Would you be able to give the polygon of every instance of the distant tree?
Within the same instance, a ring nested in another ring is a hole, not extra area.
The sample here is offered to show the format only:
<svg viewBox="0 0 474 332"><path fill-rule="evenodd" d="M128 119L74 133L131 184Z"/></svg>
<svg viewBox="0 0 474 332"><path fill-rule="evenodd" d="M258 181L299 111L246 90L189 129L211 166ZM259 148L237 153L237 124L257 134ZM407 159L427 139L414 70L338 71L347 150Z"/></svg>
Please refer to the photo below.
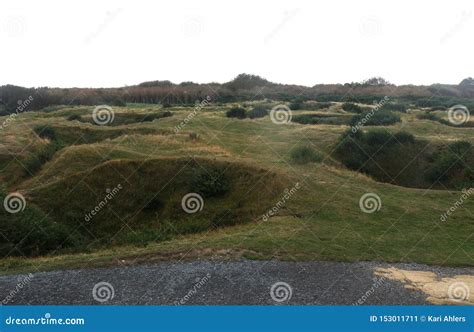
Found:
<svg viewBox="0 0 474 332"><path fill-rule="evenodd" d="M392 85L390 82L385 79L381 77L372 77L362 82L362 85L375 86L385 86Z"/></svg>
<svg viewBox="0 0 474 332"><path fill-rule="evenodd" d="M229 82L224 84L227 87L232 90L238 90L251 89L260 86L265 86L274 84L265 79L261 77L256 75L244 74L239 74L236 78Z"/></svg>
<svg viewBox="0 0 474 332"><path fill-rule="evenodd" d="M464 87L465 87L469 86L474 87L474 79L470 77L467 78L461 81L461 84L460 82L459 86Z"/></svg>

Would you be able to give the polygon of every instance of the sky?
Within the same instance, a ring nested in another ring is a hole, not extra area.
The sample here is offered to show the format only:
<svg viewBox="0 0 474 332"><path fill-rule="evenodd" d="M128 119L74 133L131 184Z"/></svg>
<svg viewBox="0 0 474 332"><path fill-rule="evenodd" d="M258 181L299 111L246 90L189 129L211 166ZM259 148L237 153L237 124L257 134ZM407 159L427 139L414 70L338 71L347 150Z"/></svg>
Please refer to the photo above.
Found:
<svg viewBox="0 0 474 332"><path fill-rule="evenodd" d="M381 76L393 83L424 85L435 83L457 84L464 78L474 75L474 0L431 1L357 0L300 1L294 0L172 0L155 1L135 0L79 0L1 0L0 5L0 85L11 84L29 87L115 87L131 85L150 80L191 81L200 83L229 81L241 73L255 74L277 83L307 85L356 82L375 76Z"/></svg>

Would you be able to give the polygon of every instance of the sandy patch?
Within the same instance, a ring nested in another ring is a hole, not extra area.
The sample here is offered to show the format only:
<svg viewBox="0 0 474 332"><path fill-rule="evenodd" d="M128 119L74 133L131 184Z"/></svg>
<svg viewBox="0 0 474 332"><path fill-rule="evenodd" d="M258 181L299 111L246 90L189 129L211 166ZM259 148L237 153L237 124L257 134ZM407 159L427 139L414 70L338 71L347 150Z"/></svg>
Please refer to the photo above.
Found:
<svg viewBox="0 0 474 332"><path fill-rule="evenodd" d="M437 273L426 271L414 271L391 268L379 268L375 270L375 275L404 283L406 288L417 290L421 291L428 295L427 301L437 304L474 305L474 276L470 275L457 275L450 277L438 277Z"/></svg>

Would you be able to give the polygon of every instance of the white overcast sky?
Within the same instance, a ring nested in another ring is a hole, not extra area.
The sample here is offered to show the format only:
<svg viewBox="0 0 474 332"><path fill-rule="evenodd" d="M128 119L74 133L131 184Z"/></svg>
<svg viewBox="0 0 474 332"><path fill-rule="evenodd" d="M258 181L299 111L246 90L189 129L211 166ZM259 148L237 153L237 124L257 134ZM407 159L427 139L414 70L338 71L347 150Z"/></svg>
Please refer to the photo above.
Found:
<svg viewBox="0 0 474 332"><path fill-rule="evenodd" d="M361 80L374 76L381 76L396 84L459 83L463 78L474 75L474 0L424 1L386 0L382 1L350 0L345 1L213 0L126 1L46 0L1 0L0 5L0 85L11 84L27 86L82 87L113 87L131 85L150 80L159 80L207 82L226 82L242 72L260 75L274 82L312 86L318 83L342 83Z"/></svg>

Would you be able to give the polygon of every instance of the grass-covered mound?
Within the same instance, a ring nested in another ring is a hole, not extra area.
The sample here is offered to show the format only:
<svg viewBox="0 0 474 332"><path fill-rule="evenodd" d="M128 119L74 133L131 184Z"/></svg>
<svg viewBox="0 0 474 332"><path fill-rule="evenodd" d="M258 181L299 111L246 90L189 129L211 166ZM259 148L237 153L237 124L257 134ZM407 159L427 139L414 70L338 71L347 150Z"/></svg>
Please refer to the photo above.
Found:
<svg viewBox="0 0 474 332"><path fill-rule="evenodd" d="M7 256L33 256L42 254L66 247L74 244L74 238L69 237L68 227L54 221L46 214L28 201L22 203L18 202L19 205L15 205L19 209L13 213L9 213L5 208L0 209L0 232L1 236L0 245L0 254L2 257ZM3 203L8 194L0 191L0 201ZM14 206L15 203L10 203Z"/></svg>
<svg viewBox="0 0 474 332"><path fill-rule="evenodd" d="M347 125L351 123L351 117L343 114L325 114L322 113L318 114L305 114L297 115L292 117L292 121L297 123L304 124L312 124L310 125L316 124L339 125Z"/></svg>
<svg viewBox="0 0 474 332"><path fill-rule="evenodd" d="M378 181L391 183L408 187L423 188L452 189L461 189L474 185L474 175L471 170L474 165L474 153L470 143L464 142L456 142L443 145L437 144L431 144L422 140L416 140L413 135L403 132L392 133L386 130L372 130L365 132L359 131L355 133L348 131L342 135L333 153L336 158L349 168L369 175Z"/></svg>
<svg viewBox="0 0 474 332"><path fill-rule="evenodd" d="M145 114L139 113L118 113L114 114L113 121L108 122L106 125L109 126L117 126L126 125L145 122L151 122L155 120L172 116L172 113L168 111L164 111L160 112L150 112ZM100 125L93 121L93 117L87 117L81 116L77 114L71 114L67 119L71 121L79 121L93 124L94 125Z"/></svg>
<svg viewBox="0 0 474 332"><path fill-rule="evenodd" d="M150 241L169 239L175 235L203 231L218 227L259 219L263 213L273 206L285 188L283 177L267 170L242 164L205 159L176 158L163 158L146 161L115 160L101 164L90 171L82 172L42 187L32 190L28 195L31 201L69 230L69 234L76 240L75 246L116 244L121 243L146 243ZM201 209L194 213L187 213L182 206L183 197L189 193L197 193L203 198ZM98 206L102 207L92 215L91 211ZM105 199L111 192L113 197Z"/></svg>

